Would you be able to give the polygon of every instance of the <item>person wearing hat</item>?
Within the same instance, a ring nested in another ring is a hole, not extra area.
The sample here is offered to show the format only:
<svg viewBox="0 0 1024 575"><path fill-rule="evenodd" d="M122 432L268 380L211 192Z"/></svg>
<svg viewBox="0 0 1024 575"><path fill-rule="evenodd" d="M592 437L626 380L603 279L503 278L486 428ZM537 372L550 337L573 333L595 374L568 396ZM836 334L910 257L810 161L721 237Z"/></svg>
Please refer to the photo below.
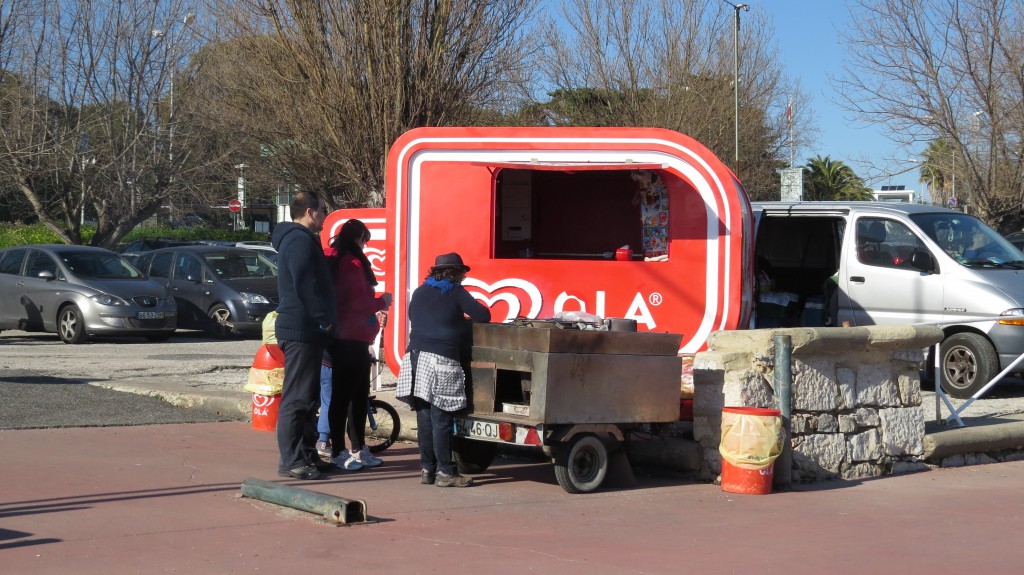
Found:
<svg viewBox="0 0 1024 575"><path fill-rule="evenodd" d="M489 309L473 298L461 284L470 268L464 264L460 255L454 252L437 256L424 281L413 293L408 308L408 315L411 325L408 349L402 360L395 397L409 404L417 413L418 435L421 470L421 483L445 487L466 487L472 485L472 479L458 474L451 456L451 440L454 429L454 412L465 408L468 404L465 386L465 374L460 353L469 321L489 322L491 318Z"/></svg>

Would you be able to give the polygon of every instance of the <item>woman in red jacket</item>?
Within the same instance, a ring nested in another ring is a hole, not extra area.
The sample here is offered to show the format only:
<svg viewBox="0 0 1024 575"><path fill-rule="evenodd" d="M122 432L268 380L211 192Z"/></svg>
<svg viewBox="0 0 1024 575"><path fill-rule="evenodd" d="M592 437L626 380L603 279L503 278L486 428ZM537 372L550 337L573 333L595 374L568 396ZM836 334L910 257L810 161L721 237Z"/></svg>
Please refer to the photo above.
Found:
<svg viewBox="0 0 1024 575"><path fill-rule="evenodd" d="M338 314L331 353L332 359L331 400L327 408L331 440L331 461L340 468L350 470L381 465L381 460L372 455L365 446L365 432L371 361L369 346L373 343L380 328L377 313L388 310L393 298L388 292L377 297L375 290L377 283L371 265L363 251L371 233L363 222L353 219L346 221L325 251L333 276ZM351 442L351 450L343 450L347 417L348 423L348 435Z"/></svg>

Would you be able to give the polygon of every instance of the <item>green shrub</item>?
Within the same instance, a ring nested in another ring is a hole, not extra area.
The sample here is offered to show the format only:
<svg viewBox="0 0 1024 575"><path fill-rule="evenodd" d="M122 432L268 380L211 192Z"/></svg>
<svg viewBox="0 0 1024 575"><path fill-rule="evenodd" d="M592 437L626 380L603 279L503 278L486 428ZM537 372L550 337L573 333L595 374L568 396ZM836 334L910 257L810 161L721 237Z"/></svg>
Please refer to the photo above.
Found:
<svg viewBox="0 0 1024 575"><path fill-rule="evenodd" d="M172 228L168 226L147 226L135 228L120 242L123 244L145 238L164 238L184 241L205 240L228 241L269 241L269 235L248 230L231 231L212 228ZM0 249L13 246L24 245L62 243L53 232L41 224L28 225L16 223L0 223ZM82 228L83 241L87 244L95 234L95 228L90 225Z"/></svg>
<svg viewBox="0 0 1024 575"><path fill-rule="evenodd" d="M17 223L0 223L0 249L12 246L34 244L45 244L62 243L53 232L41 224L36 224L28 225Z"/></svg>

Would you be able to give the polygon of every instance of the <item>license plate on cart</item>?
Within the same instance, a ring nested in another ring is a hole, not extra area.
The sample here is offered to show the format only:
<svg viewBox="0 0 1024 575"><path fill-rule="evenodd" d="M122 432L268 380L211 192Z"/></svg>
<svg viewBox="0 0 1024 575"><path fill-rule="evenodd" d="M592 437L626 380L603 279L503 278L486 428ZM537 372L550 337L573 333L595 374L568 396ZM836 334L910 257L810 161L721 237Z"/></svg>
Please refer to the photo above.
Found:
<svg viewBox="0 0 1024 575"><path fill-rule="evenodd" d="M141 311L137 313L137 319L143 320L152 319L164 319L164 312L157 312Z"/></svg>
<svg viewBox="0 0 1024 575"><path fill-rule="evenodd" d="M491 440L500 440L499 425L497 422L486 421L463 418L455 418L455 435L472 438Z"/></svg>

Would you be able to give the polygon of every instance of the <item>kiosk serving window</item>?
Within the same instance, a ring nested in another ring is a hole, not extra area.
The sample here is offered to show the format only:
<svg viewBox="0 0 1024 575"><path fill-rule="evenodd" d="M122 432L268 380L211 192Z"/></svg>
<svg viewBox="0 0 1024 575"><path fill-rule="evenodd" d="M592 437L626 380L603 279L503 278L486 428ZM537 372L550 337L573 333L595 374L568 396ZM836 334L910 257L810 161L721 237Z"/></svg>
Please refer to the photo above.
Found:
<svg viewBox="0 0 1024 575"><path fill-rule="evenodd" d="M625 164L547 165L490 165L495 169L493 246L495 259L527 258L581 260L614 260L617 248L630 246L633 260L664 260L668 257L669 195L660 164L631 164L627 170Z"/></svg>

